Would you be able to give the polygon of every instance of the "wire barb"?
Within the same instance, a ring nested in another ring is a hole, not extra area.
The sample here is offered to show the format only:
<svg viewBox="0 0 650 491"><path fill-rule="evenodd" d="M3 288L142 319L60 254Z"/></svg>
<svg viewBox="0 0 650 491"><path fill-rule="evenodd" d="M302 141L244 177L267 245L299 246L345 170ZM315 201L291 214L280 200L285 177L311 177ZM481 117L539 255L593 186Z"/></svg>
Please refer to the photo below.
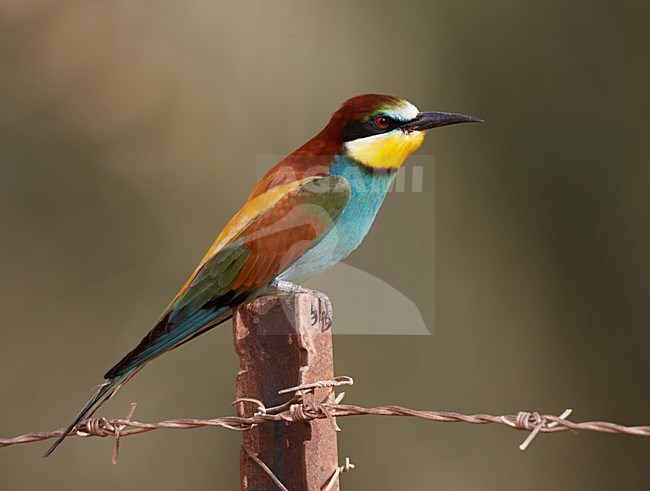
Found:
<svg viewBox="0 0 650 491"><path fill-rule="evenodd" d="M327 482L325 487L324 487L323 491L331 491L339 477L342 473L347 472L355 468L355 465L351 463L349 458L346 456L345 463L341 466L337 467L334 472L330 478Z"/></svg>
<svg viewBox="0 0 650 491"><path fill-rule="evenodd" d="M516 428L531 431L526 439L519 447L524 452L533 440L544 427L549 428L556 427L559 423L556 421L549 423L546 418L542 417L538 412L531 413L522 411L517 414L515 424ZM567 409L557 418L560 420L565 420L572 413L572 409ZM534 425L531 430L531 418L534 423Z"/></svg>
<svg viewBox="0 0 650 491"><path fill-rule="evenodd" d="M120 424L115 427L115 433L114 448L112 460L112 464L116 465L118 461L119 451L120 437L121 431L128 425L124 424ZM137 406L137 403L131 403L130 407L126 415L125 421L130 421Z"/></svg>
<svg viewBox="0 0 650 491"><path fill-rule="evenodd" d="M347 385L353 385L354 383L352 377L346 376L337 376L330 380L318 381L313 383L305 384L281 390L277 393L280 395L288 393L301 391L306 390L312 390L316 388L333 388L338 386Z"/></svg>

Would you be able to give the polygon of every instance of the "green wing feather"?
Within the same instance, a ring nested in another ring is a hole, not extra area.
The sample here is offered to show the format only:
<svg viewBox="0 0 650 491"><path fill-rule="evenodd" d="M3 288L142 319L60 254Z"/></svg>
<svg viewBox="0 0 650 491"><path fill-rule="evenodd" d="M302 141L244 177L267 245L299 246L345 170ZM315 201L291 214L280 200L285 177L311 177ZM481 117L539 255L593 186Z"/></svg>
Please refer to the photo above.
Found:
<svg viewBox="0 0 650 491"><path fill-rule="evenodd" d="M105 375L107 379L119 375L174 347L186 337L214 325L214 321L229 316L230 309L254 295L306 251L318 243L334 224L349 201L350 189L346 180L338 176L324 176L310 179L287 194L271 208L263 211L224 247L215 253L202 267L186 290L168 309L167 313L134 350Z"/></svg>

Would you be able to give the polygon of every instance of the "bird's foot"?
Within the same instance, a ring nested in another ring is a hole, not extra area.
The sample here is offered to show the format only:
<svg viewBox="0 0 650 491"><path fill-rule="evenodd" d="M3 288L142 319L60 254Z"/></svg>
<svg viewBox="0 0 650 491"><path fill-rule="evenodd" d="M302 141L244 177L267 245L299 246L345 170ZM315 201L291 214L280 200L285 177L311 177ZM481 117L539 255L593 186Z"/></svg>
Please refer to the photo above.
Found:
<svg viewBox="0 0 650 491"><path fill-rule="evenodd" d="M306 288L291 282L280 280L274 280L270 285L278 291L286 293L304 293L312 295L311 316L312 327L322 318L323 324L323 331L330 329L333 321L333 310L331 302L326 294L322 292Z"/></svg>
<svg viewBox="0 0 650 491"><path fill-rule="evenodd" d="M321 318L323 322L323 331L327 331L331 328L333 320L333 308L330 299L325 293L314 290L310 290L311 295L316 298L316 302L312 301L311 309L312 321L312 325L315 325Z"/></svg>

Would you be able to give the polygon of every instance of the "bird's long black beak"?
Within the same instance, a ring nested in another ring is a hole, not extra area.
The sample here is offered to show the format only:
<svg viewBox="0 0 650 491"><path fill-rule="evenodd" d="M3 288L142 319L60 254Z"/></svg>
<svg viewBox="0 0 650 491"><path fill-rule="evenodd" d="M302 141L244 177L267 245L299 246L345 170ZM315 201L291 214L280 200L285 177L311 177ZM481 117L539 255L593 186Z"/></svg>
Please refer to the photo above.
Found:
<svg viewBox="0 0 650 491"><path fill-rule="evenodd" d="M477 122L483 122L482 119L455 113L437 112L421 112L412 120L401 126L404 131L423 131L442 126L464 123Z"/></svg>

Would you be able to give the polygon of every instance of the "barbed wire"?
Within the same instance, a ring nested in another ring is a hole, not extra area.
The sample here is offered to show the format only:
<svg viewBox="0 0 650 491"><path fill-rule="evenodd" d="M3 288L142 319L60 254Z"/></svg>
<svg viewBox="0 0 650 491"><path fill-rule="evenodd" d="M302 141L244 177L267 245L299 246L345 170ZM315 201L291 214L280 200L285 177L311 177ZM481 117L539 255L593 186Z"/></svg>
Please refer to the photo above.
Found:
<svg viewBox="0 0 650 491"><path fill-rule="evenodd" d="M70 432L69 436L92 437L115 437L113 463L117 462L120 438L161 429L191 429L203 427L220 427L235 431L247 431L258 425L279 422L291 423L306 422L317 419L328 419L335 430L341 431L335 419L341 417L370 415L404 417L412 417L432 421L477 424L494 424L529 432L528 438L519 446L524 451L539 433L555 433L569 431L585 431L650 437L650 425L629 426L603 421L574 422L568 419L572 411L568 408L560 416L522 411L512 415L468 414L446 411L417 410L394 405L367 407L340 403L346 392L339 393L331 403L329 394L322 402L305 402L303 395L317 388L329 388L331 393L336 387L353 384L352 377L340 376L331 380L321 381L285 389L281 393L294 393L293 398L279 406L268 408L260 400L249 398L239 398L232 405L249 404L255 408L251 416L229 416L210 419L194 419L186 418L172 419L154 423L141 422L131 419L137 404L132 403L126 417L121 419L91 418L81 423ZM11 438L0 438L0 447L4 447L56 438L62 435L65 429L49 432L32 432Z"/></svg>
<svg viewBox="0 0 650 491"><path fill-rule="evenodd" d="M271 478L281 491L289 491L288 489L271 470L259 457L251 448L243 444L242 447L249 457L261 467L267 475ZM322 491L331 491L342 473L347 472L355 468L355 465L351 463L349 458L346 457L345 462L343 465L337 467L323 486Z"/></svg>

